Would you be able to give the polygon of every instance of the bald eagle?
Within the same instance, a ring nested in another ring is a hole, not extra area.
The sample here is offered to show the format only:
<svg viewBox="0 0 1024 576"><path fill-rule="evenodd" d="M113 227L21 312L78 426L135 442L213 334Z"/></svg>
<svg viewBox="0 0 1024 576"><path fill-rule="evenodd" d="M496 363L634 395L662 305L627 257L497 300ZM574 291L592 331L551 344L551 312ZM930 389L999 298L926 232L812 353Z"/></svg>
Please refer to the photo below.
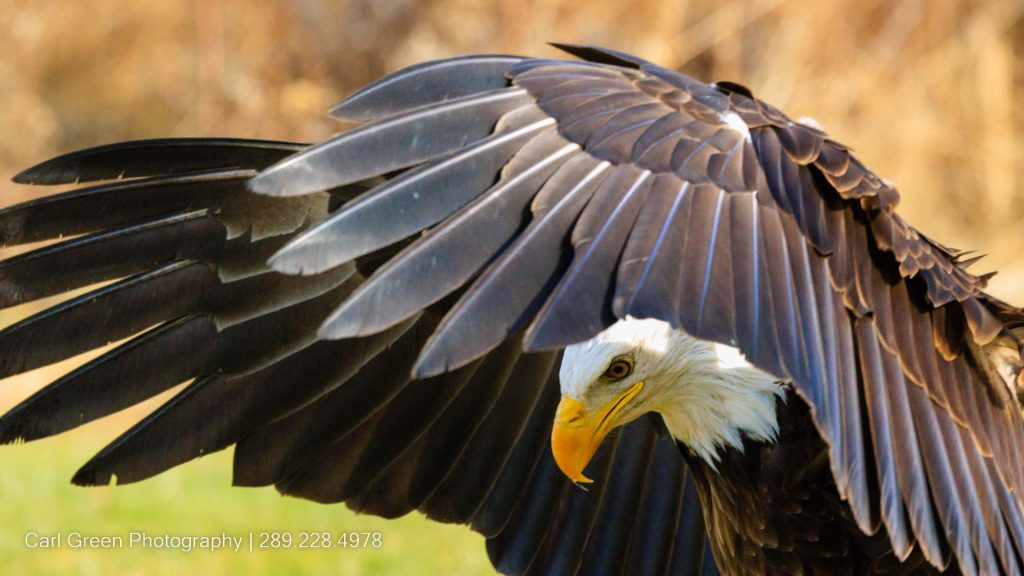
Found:
<svg viewBox="0 0 1024 576"><path fill-rule="evenodd" d="M356 125L319 144L225 139L171 139L120 143L66 154L23 171L15 181L37 185L95 183L0 210L0 244L61 240L0 262L0 308L101 284L0 331L0 376L22 373L122 339L117 346L40 390L0 419L0 441L33 440L63 432L185 383L180 392L93 457L72 479L79 485L135 482L234 444L234 482L391 517L417 510L442 522L465 523L485 535L493 565L505 574L861 574L870 572L996 574L1024 573L1024 432L1020 404L1024 312L983 292L987 277L969 274L967 256L921 235L895 213L899 193L811 122L795 122L736 83L707 84L611 49L562 45L580 61L473 55L414 66L370 84L334 108L331 115Z"/></svg>

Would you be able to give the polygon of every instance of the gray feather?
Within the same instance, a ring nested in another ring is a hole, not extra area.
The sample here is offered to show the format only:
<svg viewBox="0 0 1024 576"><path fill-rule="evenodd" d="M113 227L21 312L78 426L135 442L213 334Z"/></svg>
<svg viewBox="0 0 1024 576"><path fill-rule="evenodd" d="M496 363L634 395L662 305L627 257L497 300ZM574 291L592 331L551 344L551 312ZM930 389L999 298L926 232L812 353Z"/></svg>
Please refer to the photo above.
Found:
<svg viewBox="0 0 1024 576"><path fill-rule="evenodd" d="M268 168L249 183L250 189L258 193L277 196L295 196L334 188L425 162L456 151L487 136L503 114L533 102L524 89L507 88L436 104L351 130L296 154Z"/></svg>

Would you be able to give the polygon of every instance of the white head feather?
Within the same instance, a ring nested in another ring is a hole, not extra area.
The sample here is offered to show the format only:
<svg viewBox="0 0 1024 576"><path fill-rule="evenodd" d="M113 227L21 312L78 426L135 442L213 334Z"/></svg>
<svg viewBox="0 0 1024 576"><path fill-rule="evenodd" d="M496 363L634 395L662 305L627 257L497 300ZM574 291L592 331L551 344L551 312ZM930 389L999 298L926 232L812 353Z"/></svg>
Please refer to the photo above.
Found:
<svg viewBox="0 0 1024 576"><path fill-rule="evenodd" d="M624 389L639 381L644 381L643 390L615 417L619 426L651 411L661 414L671 434L699 456L714 466L724 445L743 450L742 436L766 442L774 441L778 432L775 400L785 398L785 387L774 377L752 366L736 348L696 339L660 320L627 318L618 322L589 341L566 348L560 370L561 391L587 405L601 406ZM635 366L631 375L619 382L609 382L601 378L611 360L629 354Z"/></svg>

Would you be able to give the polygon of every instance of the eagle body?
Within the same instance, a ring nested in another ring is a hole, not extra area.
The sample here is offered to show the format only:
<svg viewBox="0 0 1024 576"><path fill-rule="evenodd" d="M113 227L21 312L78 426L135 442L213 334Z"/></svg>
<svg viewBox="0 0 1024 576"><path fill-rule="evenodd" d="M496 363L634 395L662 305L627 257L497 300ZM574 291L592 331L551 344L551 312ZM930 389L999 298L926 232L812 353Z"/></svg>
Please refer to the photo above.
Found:
<svg viewBox="0 0 1024 576"><path fill-rule="evenodd" d="M82 485L137 482L214 451L234 446L233 482L388 517L418 511L437 521L466 524L486 537L491 562L501 574L653 575L948 572L975 575L1024 573L1024 429L1020 400L1024 311L984 292L987 276L971 274L967 254L923 236L898 215L899 192L813 122L796 122L737 83L708 84L620 52L588 46L560 46L579 60L476 55L429 62L396 72L354 93L330 112L350 125L320 144L194 137L117 143L65 154L23 171L16 182L71 188L0 210L0 246L40 244L0 262L0 309L64 294L63 301L0 329L0 378L26 372L114 343L108 350L39 390L0 419L0 442L31 441L73 429L181 385L179 392L88 461L71 480Z"/></svg>
<svg viewBox="0 0 1024 576"><path fill-rule="evenodd" d="M898 565L883 533L867 536L858 528L848 506L840 498L829 466L827 446L822 442L804 403L791 393L787 401L779 404L779 436L772 444L747 439L740 448L726 447L715 465L695 456L681 444L680 449L693 473L711 546L722 574L833 574L856 575L882 573ZM899 574L936 573L918 556L901 565Z"/></svg>
<svg viewBox="0 0 1024 576"><path fill-rule="evenodd" d="M828 448L821 440L805 404L791 393L787 402L779 405L779 437L773 444L747 439L741 449L725 448L715 466L698 457L680 443L680 449L693 475L711 548L718 559L718 570L723 574L893 574L910 575L961 574L958 565L951 563L942 570L929 564L917 548L904 560L897 559L883 526L874 535L867 535L858 528L847 504L840 498L828 462Z"/></svg>

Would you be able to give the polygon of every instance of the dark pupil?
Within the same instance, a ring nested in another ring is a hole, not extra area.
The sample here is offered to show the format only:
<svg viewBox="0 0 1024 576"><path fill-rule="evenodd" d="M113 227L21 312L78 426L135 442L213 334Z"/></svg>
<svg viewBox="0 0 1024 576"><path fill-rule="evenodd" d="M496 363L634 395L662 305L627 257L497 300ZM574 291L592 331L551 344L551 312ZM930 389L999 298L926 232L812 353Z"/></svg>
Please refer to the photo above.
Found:
<svg viewBox="0 0 1024 576"><path fill-rule="evenodd" d="M622 362L617 362L612 365L610 371L610 375L614 377L624 377L628 370L628 366Z"/></svg>

